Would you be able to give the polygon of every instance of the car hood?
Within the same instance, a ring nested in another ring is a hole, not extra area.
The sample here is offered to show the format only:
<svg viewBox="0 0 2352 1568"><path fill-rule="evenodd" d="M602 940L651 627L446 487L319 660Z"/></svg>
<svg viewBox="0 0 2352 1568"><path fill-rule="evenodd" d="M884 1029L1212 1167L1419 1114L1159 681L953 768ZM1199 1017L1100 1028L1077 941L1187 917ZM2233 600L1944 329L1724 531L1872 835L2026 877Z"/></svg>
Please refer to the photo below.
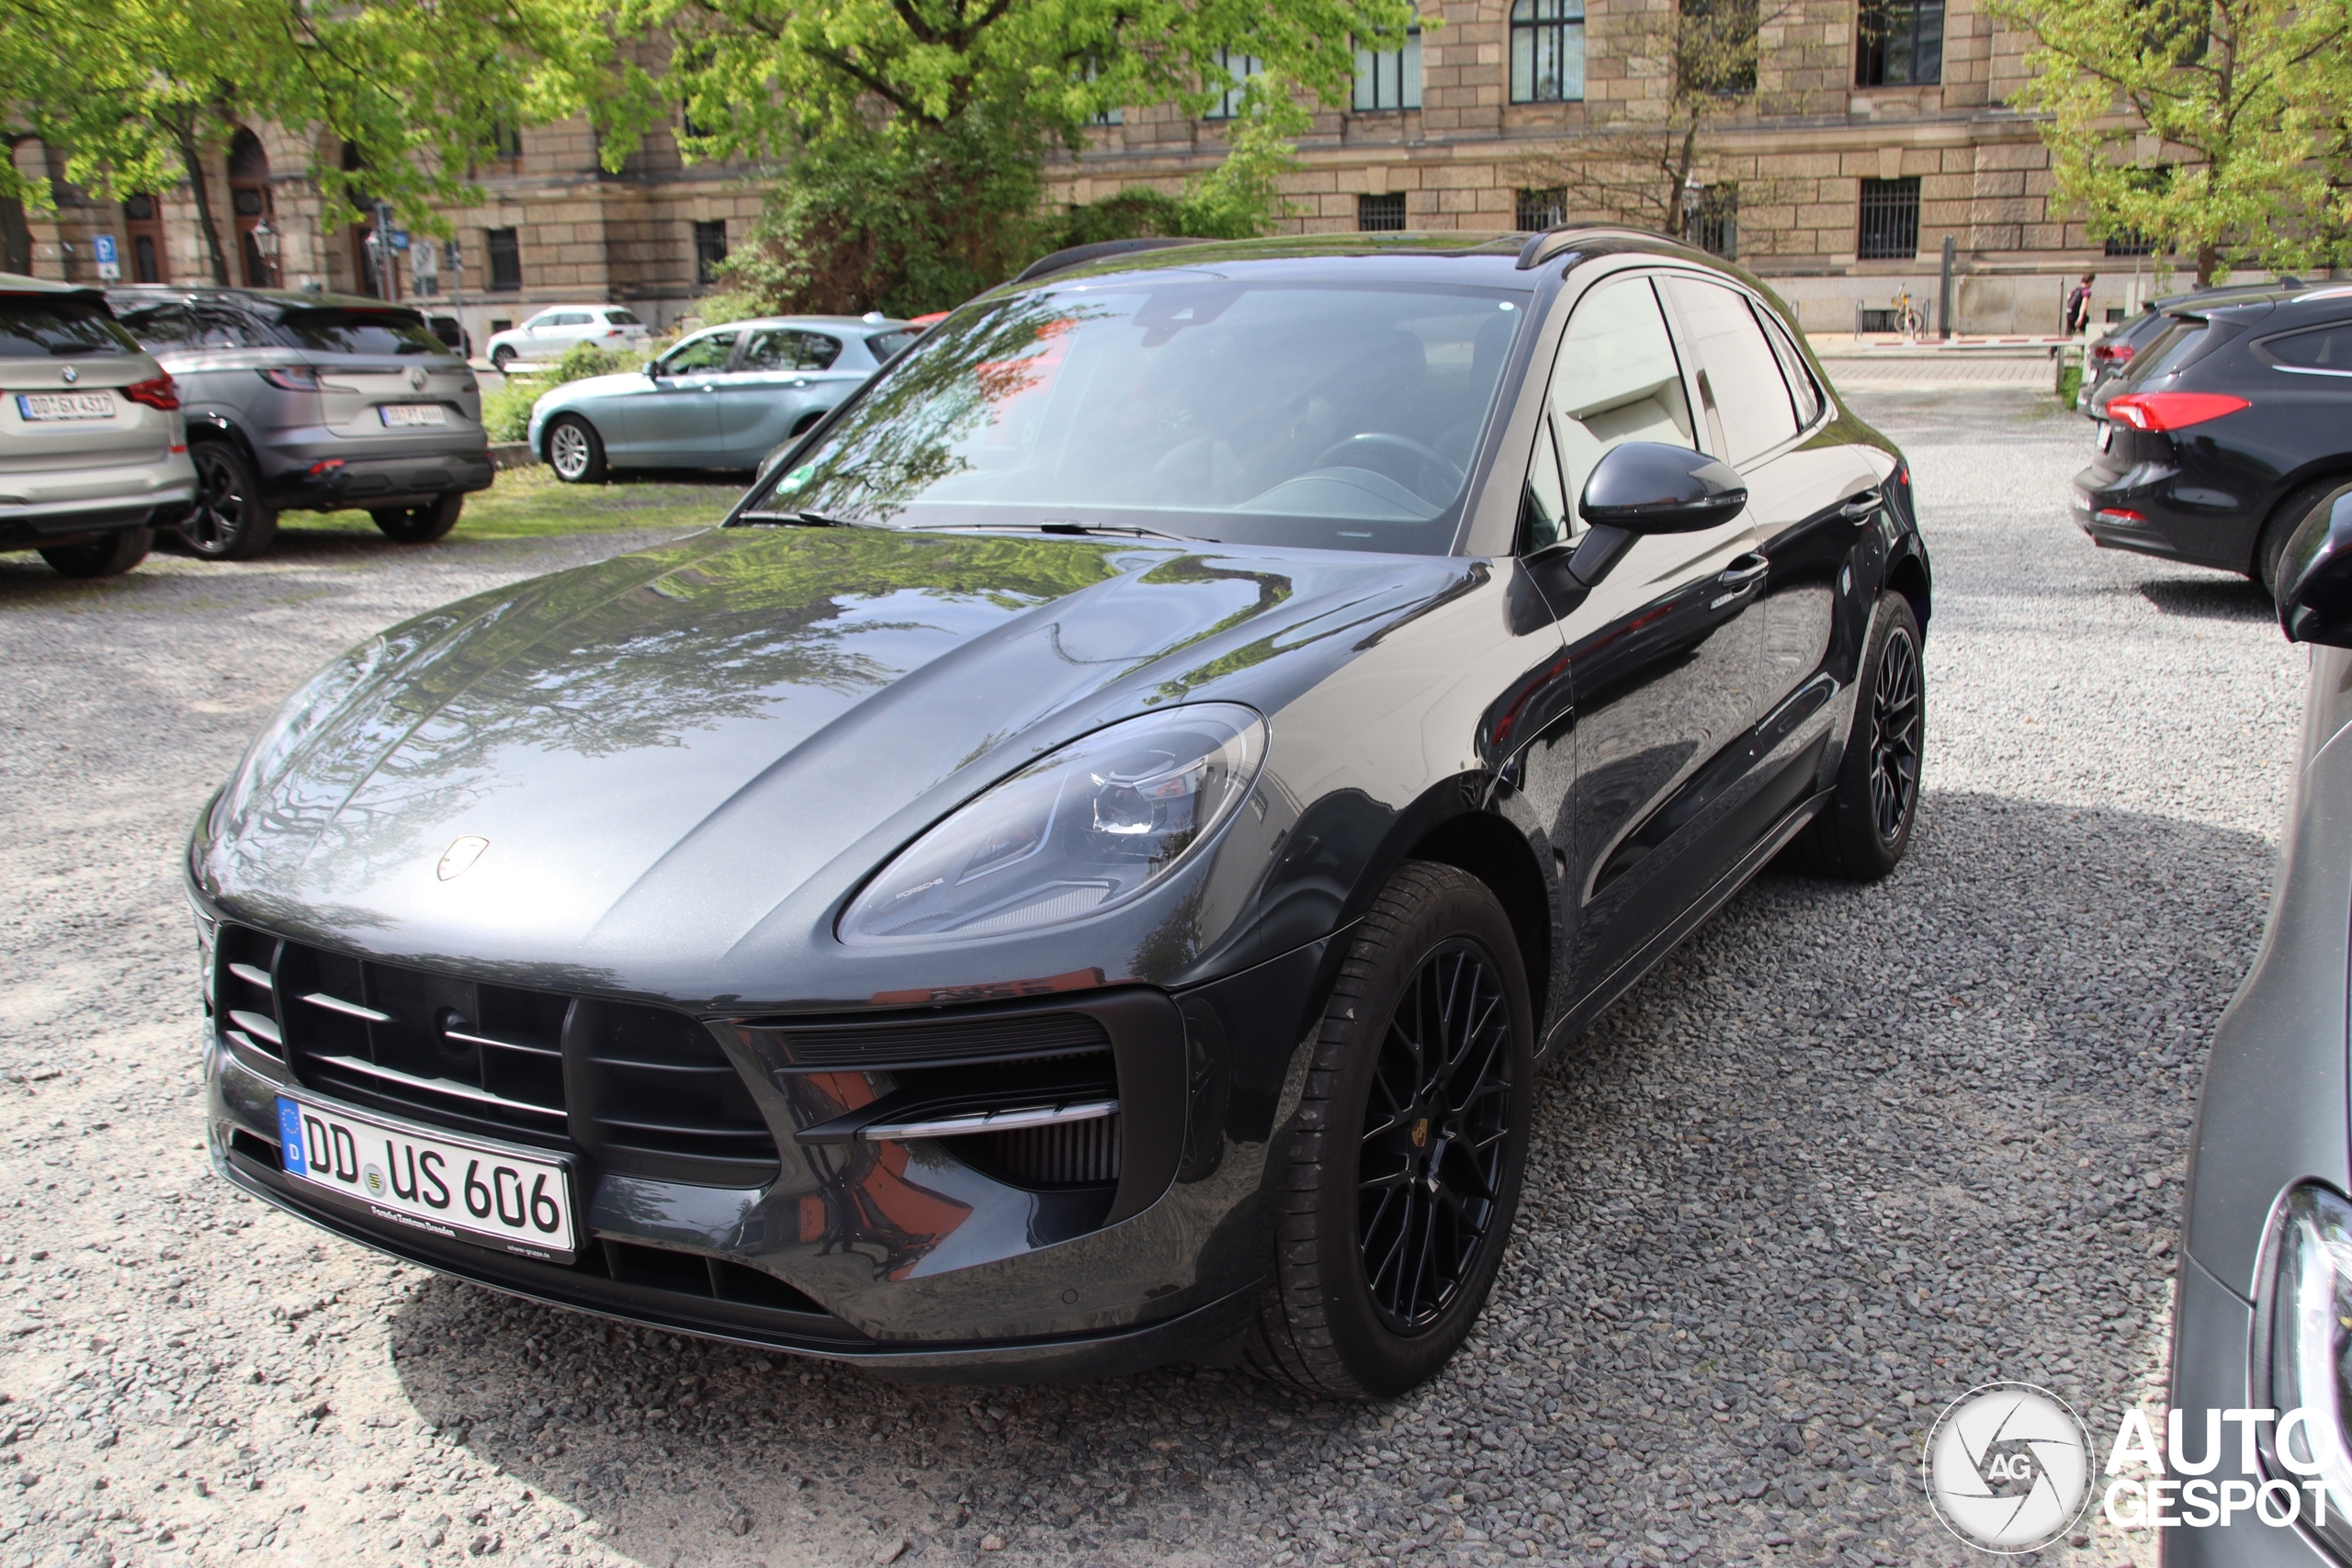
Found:
<svg viewBox="0 0 2352 1568"><path fill-rule="evenodd" d="M399 626L322 670L262 734L198 832L194 872L203 895L286 932L377 953L593 986L627 975L629 988L693 995L788 897L817 909L788 940L810 953L830 948L831 912L865 874L934 818L1035 756L1121 716L1197 696L1251 699L1270 713L1355 647L1367 625L1393 622L1483 572L1483 562L1326 551L846 530L727 529L481 595ZM462 838L488 840L467 866L447 853Z"/></svg>

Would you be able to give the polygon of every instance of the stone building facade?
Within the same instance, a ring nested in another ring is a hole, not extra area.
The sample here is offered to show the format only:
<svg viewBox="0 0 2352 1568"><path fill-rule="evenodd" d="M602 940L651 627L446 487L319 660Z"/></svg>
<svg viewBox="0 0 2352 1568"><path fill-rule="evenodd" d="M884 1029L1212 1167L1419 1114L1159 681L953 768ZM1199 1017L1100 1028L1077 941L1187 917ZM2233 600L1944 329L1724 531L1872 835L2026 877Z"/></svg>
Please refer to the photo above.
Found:
<svg viewBox="0 0 2352 1568"><path fill-rule="evenodd" d="M1944 240L1953 241L1957 332L2054 333L2074 277L2093 272L2095 319L2188 281L2132 244L2098 241L2052 199L2049 161L2032 119L2006 106L2023 79L2030 42L1972 0L1759 0L1755 94L1701 123L1693 171L1706 219L1699 232L1773 282L1815 334L1885 326L1901 295L1935 318ZM1544 220L1625 220L1637 215L1598 199L1637 155L1654 154L1682 123L1663 45L1677 0L1424 0L1424 15L1438 21L1400 55L1360 59L1353 108L1319 114L1284 185L1295 230L1512 230ZM1168 109L1129 110L1055 170L1057 198L1083 203L1138 183L1173 189L1223 155L1220 126Z"/></svg>
<svg viewBox="0 0 2352 1568"><path fill-rule="evenodd" d="M758 171L732 164L685 164L671 134L655 131L617 175L599 168L594 130L581 119L524 130L508 142L508 154L475 175L484 196L478 205L447 214L458 250L457 271L441 249L424 258L421 236L404 252L371 245L372 223L327 229L319 190L308 173L312 150L271 124L241 129L207 164L205 186L230 282L395 298L433 314L460 316L475 343L554 302L624 302L660 329L696 311L700 299L714 290L709 267L748 234L763 199ZM61 151L27 140L11 150L21 173L51 182L56 212L0 211L0 268L82 282L97 282L97 236L113 236L121 279L203 284L216 276L192 180L158 194L107 202L66 182ZM321 149L322 163L342 157L340 146Z"/></svg>
<svg viewBox="0 0 2352 1568"><path fill-rule="evenodd" d="M1772 280L1815 334L1891 328L1905 300L1935 321L1945 242L1951 243L1955 330L1964 333L2050 333L2075 276L2095 273L2094 315L2115 318L2186 278L2131 244L2096 239L2052 198L2048 160L2032 120L2006 106L2027 71L2028 39L1995 21L1981 0L1758 0L1754 92L1710 107L1696 137L1691 185L1700 237ZM1284 184L1294 231L1524 229L1575 219L1640 220L1626 205L1625 171L1679 134L1686 109L1661 45L1679 6L1739 0L1422 0L1430 25L1396 54L1361 56L1351 107L1319 113ZM325 231L305 147L268 125L241 133L206 172L231 278L399 296L447 314L458 296L474 341L552 302L621 301L661 327L695 312L714 260L744 237L760 209L761 170L684 162L672 137L657 131L617 175L600 170L591 128L576 121L526 131L481 180L481 204L451 215L465 265L422 284L410 256L379 276L365 226ZM115 234L126 278L144 265L169 281L211 276L191 185L127 203L99 203L66 186L56 152L29 141L13 150L20 170L51 176L60 209L53 216L0 213L0 265L89 280L96 236ZM1114 115L1083 152L1051 169L1054 200L1084 203L1136 184L1173 190L1224 155L1223 126L1163 107ZM275 263L246 254L257 220L278 234ZM1652 207L1678 195L1656 174L1640 184Z"/></svg>

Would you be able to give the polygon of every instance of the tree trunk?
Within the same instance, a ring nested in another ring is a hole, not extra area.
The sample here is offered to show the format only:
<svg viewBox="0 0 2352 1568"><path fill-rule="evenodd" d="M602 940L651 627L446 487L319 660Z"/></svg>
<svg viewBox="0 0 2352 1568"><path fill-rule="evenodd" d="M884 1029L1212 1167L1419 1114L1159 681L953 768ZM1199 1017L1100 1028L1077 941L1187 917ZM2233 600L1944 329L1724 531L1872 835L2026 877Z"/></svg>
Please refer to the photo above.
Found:
<svg viewBox="0 0 2352 1568"><path fill-rule="evenodd" d="M1682 134L1679 156L1667 198L1668 221L1665 231L1670 236L1690 243L1690 237L1685 233L1686 220L1684 196L1693 162L1699 118L1695 108Z"/></svg>
<svg viewBox="0 0 2352 1568"><path fill-rule="evenodd" d="M2197 254L2196 287L2200 289L2211 287L2221 262L2219 247L2211 242L2199 245Z"/></svg>
<svg viewBox="0 0 2352 1568"><path fill-rule="evenodd" d="M191 186L208 251L214 282L224 288L232 283L211 204L201 150L196 135L197 111L191 109L168 123Z"/></svg>

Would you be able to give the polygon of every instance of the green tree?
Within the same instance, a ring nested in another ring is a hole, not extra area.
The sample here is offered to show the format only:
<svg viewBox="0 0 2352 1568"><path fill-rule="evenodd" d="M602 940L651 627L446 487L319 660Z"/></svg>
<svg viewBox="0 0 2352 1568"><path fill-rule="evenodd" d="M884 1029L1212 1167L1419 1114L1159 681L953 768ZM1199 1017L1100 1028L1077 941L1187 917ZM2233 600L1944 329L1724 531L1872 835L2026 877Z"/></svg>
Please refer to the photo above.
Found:
<svg viewBox="0 0 2352 1568"><path fill-rule="evenodd" d="M2233 262L2283 266L2334 261L2345 252L2347 152L2352 150L2352 5L2335 0L1994 0L1994 13L2036 39L2017 106L2041 112L2058 199L2087 212L2093 237L2135 234L2193 258L2199 287L2223 276Z"/></svg>
<svg viewBox="0 0 2352 1568"><path fill-rule="evenodd" d="M1257 230L1275 205L1274 181L1288 156L1287 140L1311 124L1310 101L1346 102L1356 48L1399 48L1414 13L1406 0L620 0L624 30L670 40L666 82L693 130L682 139L687 155L786 161L759 234L732 269L736 287L764 306L912 311L951 305L1005 276L1069 228L1040 215L1045 158L1055 146L1075 149L1111 108L1170 103L1198 116L1231 96L1228 159L1179 197L1137 198L1116 209L1078 215L1080 231L1177 226L1221 238Z"/></svg>
<svg viewBox="0 0 2352 1568"><path fill-rule="evenodd" d="M14 140L34 134L66 152L66 177L107 196L164 189L184 176L191 182L216 281L229 282L227 262L201 169L241 122L271 121L305 134L330 223L350 220L360 198L387 200L409 225L440 232L437 209L479 198L469 173L494 154L501 129L547 122L588 108L610 133L612 167L657 109L651 79L623 62L607 20L582 0L370 0L350 6L315 6L301 0L208 0L160 5L141 0L0 0L0 119ZM0 164L0 194L45 210L52 202L47 184ZM342 144L361 150L361 168L343 167Z"/></svg>

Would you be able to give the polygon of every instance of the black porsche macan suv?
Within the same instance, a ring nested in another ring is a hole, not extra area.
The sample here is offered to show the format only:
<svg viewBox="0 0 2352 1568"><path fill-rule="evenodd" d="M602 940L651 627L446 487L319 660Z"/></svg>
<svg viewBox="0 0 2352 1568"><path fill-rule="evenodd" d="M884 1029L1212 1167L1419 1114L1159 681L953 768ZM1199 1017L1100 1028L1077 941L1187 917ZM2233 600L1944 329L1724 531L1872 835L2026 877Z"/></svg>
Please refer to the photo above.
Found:
<svg viewBox="0 0 2352 1568"><path fill-rule="evenodd" d="M1495 1278L1528 1158L1536 1069L1777 854L1835 876L1883 876L1905 853L1917 805L1929 576L1901 456L1842 407L1769 291L1707 255L1637 233L1581 230L1499 236L1343 236L1062 254L960 310L865 384L710 533L465 600L392 628L330 665L290 699L198 823L187 870L204 949L211 1152L228 1179L341 1235L460 1277L584 1309L941 1380L1069 1378L1229 1353L1338 1397L1395 1393L1433 1374L1465 1336Z"/></svg>
<svg viewBox="0 0 2352 1568"><path fill-rule="evenodd" d="M2299 525L2352 482L2352 287L2281 288L2245 296L2228 295L2172 309L2161 330L2138 347L2130 370L2098 410L2096 458L2075 479L2075 518L2098 544L2245 574L2274 592L2280 553Z"/></svg>

